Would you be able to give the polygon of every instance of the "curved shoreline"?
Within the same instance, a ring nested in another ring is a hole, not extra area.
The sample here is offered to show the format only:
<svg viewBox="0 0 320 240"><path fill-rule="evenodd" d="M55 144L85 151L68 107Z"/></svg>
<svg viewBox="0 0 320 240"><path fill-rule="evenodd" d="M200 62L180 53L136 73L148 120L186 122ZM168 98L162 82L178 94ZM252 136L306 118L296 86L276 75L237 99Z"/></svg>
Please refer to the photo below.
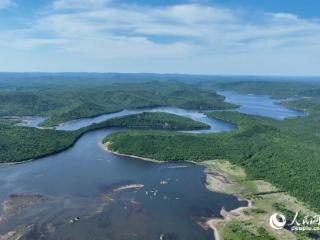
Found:
<svg viewBox="0 0 320 240"><path fill-rule="evenodd" d="M290 231L277 232L270 229L268 223L266 223L265 219L269 218L269 213L268 204L264 207L261 206L261 201L256 199L252 201L249 194L254 194L253 190L242 184L236 180L234 180L235 174L232 170L227 168L225 169L219 167L212 169L210 163L221 162L221 160L213 160L209 161L200 162L183 161L205 166L205 174L207 179L206 184L208 191L224 193L237 197L239 201L246 201L248 206L243 206L227 211L223 206L220 212L221 217L207 218L202 218L204 219L197 223L206 230L212 230L213 234L214 240L223 240L224 231L230 222L234 221L239 223L248 222L254 224L256 228L260 227L264 228L269 234L277 239L296 239L295 234ZM100 141L100 146L105 150L115 155L129 157L158 164L167 162L126 154L124 154L110 150L108 146L111 142L103 144ZM288 206L295 205L301 210L306 208L301 208L300 203L297 203L294 197L284 194L291 199L286 199L286 205ZM262 209L266 212L261 215L249 213L255 209ZM280 201L276 196L275 198L271 199L269 205ZM230 164L228 161L222 160L225 163ZM264 182L272 187L274 186L269 183ZM274 193L271 189L269 193ZM244 176L238 175L239 178ZM263 217L263 221L261 221L261 217ZM263 185L259 186L263 188ZM281 195L277 196L281 198Z"/></svg>
<svg viewBox="0 0 320 240"><path fill-rule="evenodd" d="M98 129L89 129L89 130L81 132L78 136L76 136L74 140L68 145L60 149L53 151L50 153L43 154L33 158L29 158L24 160L15 161L11 162L0 162L0 167L5 166L20 165L25 164L36 161L42 159L46 157L52 156L63 152L69 149L74 146L79 139L85 134L88 132L93 131Z"/></svg>
<svg viewBox="0 0 320 240"><path fill-rule="evenodd" d="M241 199L238 195L229 193L231 195L238 197L238 201L247 201L248 205L246 206L241 206L237 208L233 209L227 212L223 206L220 212L222 218L213 218L207 219L205 223L200 225L206 228L210 228L213 232L214 238L214 240L220 240L224 239L220 236L219 229L220 229L219 225L223 225L222 226L226 224L235 218L239 217L243 217L244 215L243 211L249 209L253 208L253 205L251 200L247 199ZM136 159L155 163L160 164L165 162L153 159L141 157L133 155L125 154L110 150L111 149L107 147L112 143L110 142L103 143L101 142L98 144L106 151L114 155L128 157ZM218 190L214 190L212 184L214 183L206 183L208 191L219 192L224 193L222 192ZM183 161L186 162L190 162L194 164L200 164L192 161ZM223 175L224 177L229 178L227 175ZM207 176L209 173L204 172Z"/></svg>
<svg viewBox="0 0 320 240"><path fill-rule="evenodd" d="M120 156L128 157L141 160L149 162L158 163L163 163L163 161L161 161L154 159L141 157L133 155L125 154L110 150L111 149L107 147L112 143L110 142L103 143L101 142L98 144L106 151L110 153L115 155Z"/></svg>
<svg viewBox="0 0 320 240"><path fill-rule="evenodd" d="M205 224L206 224L207 227L213 230L214 238L214 240L221 240L223 239L221 235L220 234L219 229L223 228L225 224L226 224L235 218L239 218L244 217L244 215L243 211L253 208L252 201L245 199L247 200L243 200L239 198L237 199L240 201L246 201L248 202L248 206L244 206L228 211L225 210L225 208L222 208L220 212L222 218L212 218L207 220Z"/></svg>
<svg viewBox="0 0 320 240"><path fill-rule="evenodd" d="M162 161L150 158L141 157L134 155L127 154L121 153L114 151L109 148L108 147L109 144L111 144L111 142L104 143L100 142L99 145L106 151L110 153L118 156L129 157L135 159L144 161L149 162L160 164L167 163L175 163L180 162L196 164L200 164L200 163L189 160L184 160L178 161L180 160L172 161Z"/></svg>

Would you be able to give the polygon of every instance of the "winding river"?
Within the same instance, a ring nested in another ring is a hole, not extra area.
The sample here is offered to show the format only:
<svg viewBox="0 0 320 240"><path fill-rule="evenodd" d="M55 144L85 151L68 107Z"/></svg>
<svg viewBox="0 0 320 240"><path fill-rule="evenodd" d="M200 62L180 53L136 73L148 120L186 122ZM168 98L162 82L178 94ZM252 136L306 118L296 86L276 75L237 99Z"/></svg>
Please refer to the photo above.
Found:
<svg viewBox="0 0 320 240"><path fill-rule="evenodd" d="M23 239L70 239L85 240L89 239L132 240L148 240L169 239L176 240L213 239L213 231L204 229L198 224L205 218L220 217L220 208L225 207L228 211L247 204L243 201L239 201L235 196L208 191L205 186L205 178L203 166L183 162L158 164L120 156L116 156L103 150L99 143L103 137L120 129L101 129L84 134L73 147L61 153L46 157L36 161L15 165L1 165L0 170L0 201L19 199L19 196L32 196L39 204L31 205L27 209L23 205L15 209L1 209L0 234L4 234L25 224L29 227L27 233ZM219 120L211 119L196 111L167 107L153 109L129 110L88 119L84 119L68 122L57 127L60 130L73 130L115 117L124 116L145 111L161 111L176 114L209 124L211 129L190 132L197 133L208 133L234 130L236 126ZM295 116L301 116L301 112L294 111L277 105L270 98L254 96L257 101L253 108L258 109L260 115L270 116L270 111L277 108L271 117L278 119ZM252 115L257 113L248 111L252 104L252 99L248 96L236 94L232 92L223 92L227 101L238 103L243 106L239 109ZM30 120L29 125L35 127L35 123ZM34 118L37 123L41 122L39 118ZM268 101L268 109L264 106Z"/></svg>

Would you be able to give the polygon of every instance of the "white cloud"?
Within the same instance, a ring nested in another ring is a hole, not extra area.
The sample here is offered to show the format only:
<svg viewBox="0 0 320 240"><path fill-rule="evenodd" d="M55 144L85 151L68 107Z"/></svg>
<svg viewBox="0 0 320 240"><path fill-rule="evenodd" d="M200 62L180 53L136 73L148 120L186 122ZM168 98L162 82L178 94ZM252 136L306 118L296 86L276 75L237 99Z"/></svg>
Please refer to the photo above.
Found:
<svg viewBox="0 0 320 240"><path fill-rule="evenodd" d="M12 0L0 0L0 9L8 8L9 7L15 4L13 2Z"/></svg>
<svg viewBox="0 0 320 240"><path fill-rule="evenodd" d="M295 21L297 20L298 22L299 18L296 15L288 13L268 13L266 14L273 18L279 20Z"/></svg>
<svg viewBox="0 0 320 240"><path fill-rule="evenodd" d="M84 9L101 7L111 1L109 0L55 0L52 7L56 10L61 9Z"/></svg>
<svg viewBox="0 0 320 240"><path fill-rule="evenodd" d="M213 69L211 63L225 63L229 62L235 65L234 61L239 61L238 65L241 66L250 60L243 61L245 56L258 60L263 64L272 64L267 61L272 59L274 65L277 60L272 57L281 54L282 59L297 63L307 59L299 59L298 53L304 52L308 53L310 58L320 54L320 22L312 19L304 19L289 13L264 13L257 15L255 21L248 20L252 13L248 12L200 4L185 4L162 7L152 7L137 5L118 5L107 0L56 0L51 7L51 11L42 14L34 21L30 22L30 28L0 34L0 45L13 48L34 49L47 46L56 48L66 56L71 54L82 60L92 59L105 60L112 66L111 62L123 61L124 67L129 69L128 61L139 59L141 68L136 71L143 71L148 63L154 62L154 69L174 68L178 70L189 62L195 67L207 73ZM307 58L308 54L303 54L303 58ZM133 65L139 65L138 61ZM185 67L186 71L191 70Z"/></svg>
<svg viewBox="0 0 320 240"><path fill-rule="evenodd" d="M50 31L62 38L75 39L80 42L82 41L89 42L94 39L111 44L112 39L125 39L128 44L131 39L135 48L137 39L142 39L146 42L152 43L154 46L167 48L171 44L183 43L192 47L197 44L206 51L213 52L217 50L222 51L233 52L269 48L280 46L284 46L288 43L305 44L304 40L315 36L320 29L320 23L300 19L296 16L291 14L277 13L270 13L260 16L259 24L246 22L241 15L236 12L226 9L209 6L194 4L189 4L185 5L177 5L166 7L153 8L149 7L134 7L130 6L120 7L114 7L110 6L97 9L91 9L86 11L67 13L63 13L56 12L42 18L36 23L36 31ZM171 43L165 44L161 43L161 38L165 43L167 39L171 39ZM126 48L130 48L129 44Z"/></svg>

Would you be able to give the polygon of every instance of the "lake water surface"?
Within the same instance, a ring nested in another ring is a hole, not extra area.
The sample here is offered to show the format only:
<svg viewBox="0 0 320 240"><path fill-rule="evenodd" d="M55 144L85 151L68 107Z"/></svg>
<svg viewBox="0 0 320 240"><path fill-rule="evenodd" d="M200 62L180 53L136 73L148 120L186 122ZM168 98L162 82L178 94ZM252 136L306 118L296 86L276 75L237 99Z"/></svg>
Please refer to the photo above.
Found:
<svg viewBox="0 0 320 240"><path fill-rule="evenodd" d="M4 234L24 224L31 226L24 239L84 239L137 240L180 239L186 240L203 239L213 239L213 231L203 229L197 222L203 222L205 218L219 217L221 208L225 207L228 211L247 204L243 201L240 201L234 196L208 191L205 186L205 177L202 166L185 162L160 164L143 161L126 157L116 156L103 150L99 144L103 137L120 129L103 129L84 134L73 147L61 153L40 159L36 161L17 165L1 165L0 170L0 201L4 203L8 199L15 199L12 194L20 196L35 196L40 199L41 203L29 208L15 209L11 215L1 209L2 221L0 225L0 234ZM203 114L196 111L168 107L143 110L127 110L117 113L104 115L94 118L77 120L60 125L57 129L64 130L73 130L114 117L123 116L144 111L161 111L173 113L209 124L211 129L198 131L193 133L205 133L227 131L234 129L234 125L218 120L208 118ZM252 109L259 109L259 113L270 116L270 110L274 118L292 117L295 113L283 107L274 111L267 98L255 96L256 101L253 108L250 108L252 99L247 96L241 97L227 93L227 101L236 101L244 106L238 110L244 112L250 109L249 114L257 114ZM296 116L300 116L297 111Z"/></svg>
<svg viewBox="0 0 320 240"><path fill-rule="evenodd" d="M241 94L231 91L221 91L217 93L226 97L225 101L236 104L241 106L235 111L243 113L273 118L278 120L282 120L286 118L301 116L306 116L305 112L301 111L294 110L278 104L283 100L279 100L273 99L268 96L256 95L251 94L245 95Z"/></svg>

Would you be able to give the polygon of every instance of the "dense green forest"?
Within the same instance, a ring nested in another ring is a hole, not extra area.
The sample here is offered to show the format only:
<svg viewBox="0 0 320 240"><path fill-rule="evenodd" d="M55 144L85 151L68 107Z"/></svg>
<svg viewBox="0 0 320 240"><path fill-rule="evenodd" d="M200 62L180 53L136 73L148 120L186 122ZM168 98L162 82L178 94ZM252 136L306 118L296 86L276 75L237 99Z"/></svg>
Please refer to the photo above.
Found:
<svg viewBox="0 0 320 240"><path fill-rule="evenodd" d="M208 126L202 123L191 120L190 119L175 115L166 113L155 112L153 113L144 113L123 117L111 119L101 123L92 125L75 131L61 131L14 126L13 124L2 122L0 122L0 162L17 162L30 159L37 158L61 151L73 145L74 143L83 133L97 129L111 127L144 128L174 130L186 130L208 128Z"/></svg>
<svg viewBox="0 0 320 240"><path fill-rule="evenodd" d="M211 159L226 159L245 168L249 176L254 179L262 179L272 183L308 204L313 208L320 210L320 204L318 200L320 193L318 185L320 178L320 130L319 126L320 112L320 97L312 97L284 103L293 107L306 109L310 114L306 117L293 118L281 121L261 117L251 116L235 112L224 111L207 113L208 116L228 121L239 125L239 129L235 131L224 133L197 135L173 132L131 131L116 133L107 137L104 141L110 141L114 143L109 146L112 150L124 153L166 161L186 160L201 161Z"/></svg>
<svg viewBox="0 0 320 240"><path fill-rule="evenodd" d="M224 102L225 98L210 91L202 90L192 85L178 82L164 82L152 81L150 82L125 83L103 83L99 84L95 82L91 85L85 84L80 84L72 89L69 85L58 84L51 88L42 86L41 90L34 87L26 89L25 88L19 89L14 88L4 91L0 91L0 116L43 116L47 118L42 126L53 126L66 121L87 117L91 117L107 113L119 111L125 109L129 109L160 106L174 106L189 109L223 109L235 107L234 105Z"/></svg>
<svg viewBox="0 0 320 240"><path fill-rule="evenodd" d="M35 158L58 152L63 150L72 145L80 134L80 131L70 132L50 130L44 130L33 128L21 127L13 126L12 124L0 123L0 163L9 162L18 162Z"/></svg>
<svg viewBox="0 0 320 240"><path fill-rule="evenodd" d="M152 158L165 161L178 160L190 160L199 161L218 158L226 159L245 168L250 177L257 179L264 179L306 202L315 208L320 209L320 205L317 200L320 195L320 191L317 186L320 174L320 130L319 126L320 112L320 87L318 83L289 82L217 81L213 82L203 81L196 84L190 83L158 81L154 82L140 81L132 83L104 83L102 80L93 84L84 83L74 88L70 85L42 85L40 91L33 85L20 88L2 84L0 94L0 116L21 115L42 115L48 118L47 125L53 125L67 120L130 108L165 105L199 109L214 108L218 109L229 108L235 106L223 102L224 98L215 94L214 91L220 89L230 89L248 93L265 94L275 97L285 98L295 96L300 96L298 100L281 103L294 108L305 109L309 113L307 117L295 118L279 121L266 118L250 116L234 112L223 112L206 113L210 116L229 121L239 125L239 129L233 132L201 135L162 131L127 131L114 134L105 139L114 142L110 147L114 150L130 154ZM27 128L15 126L4 121L0 121L0 162L16 162L39 157L59 151L71 146L82 133L95 129L106 127L120 127L143 128L170 130L206 128L207 126L174 116L156 113L150 114L145 113L138 116L132 116L109 121L71 132Z"/></svg>
<svg viewBox="0 0 320 240"><path fill-rule="evenodd" d="M196 85L200 88L213 91L222 90L230 90L245 94L249 93L259 95L267 95L277 99L288 98L298 96L307 96L314 95L314 92L318 91L320 94L320 85L319 81L313 81L309 82L303 81L296 81L291 81L244 81L203 81Z"/></svg>
<svg viewBox="0 0 320 240"><path fill-rule="evenodd" d="M140 114L136 114L128 116L116 118L111 119L102 123L94 124L87 128L91 129L95 129L107 127L120 127L146 129L164 129L171 130L188 130L203 129L210 128L210 126L203 123L192 120L191 119L172 114L161 112L145 112Z"/></svg>

